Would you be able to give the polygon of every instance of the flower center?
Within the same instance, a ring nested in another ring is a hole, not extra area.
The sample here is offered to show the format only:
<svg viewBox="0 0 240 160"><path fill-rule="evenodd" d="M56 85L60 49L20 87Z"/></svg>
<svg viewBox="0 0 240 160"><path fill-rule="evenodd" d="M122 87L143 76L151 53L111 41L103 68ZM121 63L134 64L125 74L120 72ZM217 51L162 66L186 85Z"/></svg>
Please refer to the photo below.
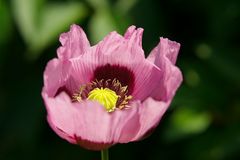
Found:
<svg viewBox="0 0 240 160"><path fill-rule="evenodd" d="M103 79L99 81L98 80L92 81L92 82L82 86L80 88L77 92L73 94L72 98L73 102L79 102L85 99L90 100L96 101L103 105L105 109L109 112L113 112L116 108L121 109L125 108L126 106L132 98L132 96L128 94L128 86L122 86L122 84L116 79L110 80L112 79L105 80Z"/></svg>
<svg viewBox="0 0 240 160"><path fill-rule="evenodd" d="M106 88L102 88L102 87L100 88L96 88L91 91L88 95L88 98L86 99L98 101L99 103L103 105L108 112L110 112L114 111L118 97L116 93L110 89Z"/></svg>

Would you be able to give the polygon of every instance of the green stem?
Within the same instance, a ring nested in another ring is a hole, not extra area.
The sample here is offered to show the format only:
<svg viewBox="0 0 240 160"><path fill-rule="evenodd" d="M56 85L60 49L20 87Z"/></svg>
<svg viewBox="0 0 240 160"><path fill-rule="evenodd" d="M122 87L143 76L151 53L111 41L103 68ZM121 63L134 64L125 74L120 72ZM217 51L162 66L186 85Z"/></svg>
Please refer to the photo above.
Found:
<svg viewBox="0 0 240 160"><path fill-rule="evenodd" d="M109 160L108 151L108 149L103 149L105 150L101 150L101 160Z"/></svg>

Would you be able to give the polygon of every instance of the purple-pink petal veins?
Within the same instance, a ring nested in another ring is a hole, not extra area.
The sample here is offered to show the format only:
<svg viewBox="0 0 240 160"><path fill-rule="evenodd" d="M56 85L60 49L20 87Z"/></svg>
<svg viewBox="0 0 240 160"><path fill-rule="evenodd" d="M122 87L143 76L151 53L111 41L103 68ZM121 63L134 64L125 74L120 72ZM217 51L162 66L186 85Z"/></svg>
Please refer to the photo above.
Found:
<svg viewBox="0 0 240 160"><path fill-rule="evenodd" d="M152 93L152 97L158 100L162 100L167 101L172 99L177 89L180 85L182 81L182 74L178 67L175 66L175 64L180 47L180 44L176 42L168 40L169 39L164 38L160 38L160 42L159 43L153 50L150 54L147 59L151 62L155 64L157 66L162 70L161 80L158 85L156 90Z"/></svg>
<svg viewBox="0 0 240 160"><path fill-rule="evenodd" d="M59 88L64 85L66 80L68 79L69 75L69 73L68 75L70 68L69 69L69 64L67 61L63 61L55 58L48 62L48 63L44 72L44 86L43 90L50 96L54 96Z"/></svg>
<svg viewBox="0 0 240 160"><path fill-rule="evenodd" d="M58 57L64 59L73 58L85 53L90 47L90 45L85 33L82 29L82 28L77 25L72 25L69 32L61 34L59 39L62 45L57 51Z"/></svg>
<svg viewBox="0 0 240 160"><path fill-rule="evenodd" d="M130 42L131 43L135 45L135 44L140 45L138 46L142 48L142 41L143 29L141 28L136 29L136 27L134 26L130 26L127 30L125 34L124 33L124 38L128 39Z"/></svg>
<svg viewBox="0 0 240 160"><path fill-rule="evenodd" d="M167 109L169 105L169 103L161 102L162 101L157 101L151 98L147 98L143 103L140 103L136 104L139 109L138 112L139 112L139 116L140 128L138 131L138 132L132 141L139 140L143 138L144 138L145 134L146 134L153 129L155 129L158 124L160 121L163 115Z"/></svg>

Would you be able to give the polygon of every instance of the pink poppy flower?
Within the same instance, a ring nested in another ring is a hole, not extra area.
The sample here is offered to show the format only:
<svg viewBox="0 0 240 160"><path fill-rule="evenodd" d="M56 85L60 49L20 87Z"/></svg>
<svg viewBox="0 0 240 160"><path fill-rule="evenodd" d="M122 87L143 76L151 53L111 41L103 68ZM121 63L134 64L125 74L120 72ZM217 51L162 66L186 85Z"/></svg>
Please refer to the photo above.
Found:
<svg viewBox="0 0 240 160"><path fill-rule="evenodd" d="M72 25L69 32L61 34L60 39L62 46L57 49L57 57L48 62L44 74L44 86L42 90L42 96L44 100L47 111L47 119L52 129L62 138L74 144L78 144L85 148L93 150L100 150L108 148L113 145L119 143L126 143L140 140L153 131L158 124L161 118L167 109L182 81L182 75L180 70L175 65L180 46L180 44L161 37L159 44L155 47L146 59L142 47L142 39L143 29L130 26L127 30L123 37L116 32L112 32L96 45L90 46L89 42L82 28L76 25Z"/></svg>

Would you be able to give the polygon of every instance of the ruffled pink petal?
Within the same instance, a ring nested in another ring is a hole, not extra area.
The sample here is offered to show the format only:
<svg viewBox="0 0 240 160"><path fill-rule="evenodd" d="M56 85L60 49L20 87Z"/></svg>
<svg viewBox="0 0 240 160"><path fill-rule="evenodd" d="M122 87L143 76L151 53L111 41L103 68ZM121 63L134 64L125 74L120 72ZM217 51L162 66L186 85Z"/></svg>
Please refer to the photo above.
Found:
<svg viewBox="0 0 240 160"><path fill-rule="evenodd" d="M140 127L139 122L138 108L134 108L123 110L116 110L111 113L106 112L104 107L95 102L87 101L82 104L78 106L79 112L79 120L78 118L79 123L76 124L77 130L77 135L83 139L94 143L95 144L110 144L112 145L120 142L124 143L131 141L135 136ZM84 146L84 147L88 148L88 146Z"/></svg>
<svg viewBox="0 0 240 160"><path fill-rule="evenodd" d="M139 59L144 59L144 52L141 45L142 35L143 30L141 28L136 30L134 28L136 27L133 26L129 27L125 34L125 37L123 37L116 32L112 32L108 35L100 42L96 45L98 49L98 52L96 52L96 56L108 56L109 59L105 61L111 61L110 57L111 58L116 62L120 63L122 61L126 63L127 59L131 58L131 60Z"/></svg>
<svg viewBox="0 0 240 160"><path fill-rule="evenodd" d="M92 80L94 72L94 71L97 67L102 66L106 64L110 61L110 62L114 62L113 58L111 61L112 56L113 57L111 53L115 52L115 51L123 41L123 37L117 33L115 32L111 32L108 36L104 38L104 40L100 42L96 45L92 47L84 54L79 57L74 58L70 59L73 68L72 69L72 74L73 78L77 81L78 84L83 84L81 85L88 83ZM115 54L115 59L118 59ZM103 55L105 55L105 59L104 60ZM118 55L119 58L122 55ZM119 64L122 61L118 61ZM101 48L100 46L101 43Z"/></svg>
<svg viewBox="0 0 240 160"><path fill-rule="evenodd" d="M124 38L119 34L115 31L114 31L110 33L104 38L104 39L94 46L99 50L95 51L97 52L95 53L102 54L108 55L108 54L113 52L118 49L119 46L123 43L124 43ZM119 54L118 56L120 56Z"/></svg>
<svg viewBox="0 0 240 160"><path fill-rule="evenodd" d="M136 26L130 26L127 30L124 35L124 38L129 40L129 43L132 43L134 46L135 44L140 45L138 46L142 48L142 41L143 29L141 28L137 28L136 30Z"/></svg>
<svg viewBox="0 0 240 160"><path fill-rule="evenodd" d="M44 86L43 90L45 90L46 94L47 92L49 96L54 96L56 93L59 87L61 87L64 83L68 77L68 75L67 73L69 69L69 63L61 61L61 60L54 58L56 59L52 59L54 60L49 61L44 72Z"/></svg>
<svg viewBox="0 0 240 160"><path fill-rule="evenodd" d="M151 62L155 62L156 65L160 65L160 57L162 56L166 56L168 60L170 60L173 65L174 63L175 65L176 61L180 48L180 44L174 41L171 41L166 38L162 38L161 36L159 44L155 47L149 55L148 58Z"/></svg>
<svg viewBox="0 0 240 160"><path fill-rule="evenodd" d="M175 65L180 46L180 44L176 42L174 42L164 38L160 38L160 43L153 50L150 54L147 59L151 62L153 63L161 69L162 73L161 82L160 80L159 84L151 95L154 98L158 100L162 100L167 101L171 99L174 95L177 89L180 85L182 81L182 74L180 70Z"/></svg>
<svg viewBox="0 0 240 160"><path fill-rule="evenodd" d="M85 53L90 47L90 45L85 33L80 26L73 24L75 25L72 25L69 32L63 33L60 35L60 39L59 39L62 45L62 46L58 48L57 53L59 58L62 59L67 59L78 56Z"/></svg>
<svg viewBox="0 0 240 160"><path fill-rule="evenodd" d="M93 75L94 71L99 64L97 58L99 57L94 56L94 55L96 51L96 47L92 47L88 52L80 57L70 59L71 65L72 65L72 69L71 74L73 78L77 83L77 84L84 85L90 82L91 82Z"/></svg>
<svg viewBox="0 0 240 160"><path fill-rule="evenodd" d="M145 60L143 61L137 65L135 65L131 66L132 69L136 77L135 83L135 87L133 92L132 95L134 98L135 99L143 101L144 100L152 94L156 87L158 85L161 78L161 70L157 67Z"/></svg>
<svg viewBox="0 0 240 160"><path fill-rule="evenodd" d="M137 56L145 57L144 56L144 52L142 49L142 39L143 29L141 28L137 28L137 30L135 26L130 26L127 30L124 36L124 37L116 32L112 32L108 35L101 41L96 45L97 47L101 49L99 50L100 54L108 54L113 52L117 50L120 46L125 45L125 51L129 50L128 51L128 53L134 54L136 56L135 54L141 54ZM125 55L124 51L117 56L123 56ZM116 56L115 54L114 56Z"/></svg>
<svg viewBox="0 0 240 160"><path fill-rule="evenodd" d="M139 108L138 113L140 117L139 119L140 123L140 127L141 126L136 135L132 140L133 141L139 140L143 138L146 134L153 129L155 129L158 124L160 121L163 115L167 109L169 105L169 102L167 103L159 101L156 101L151 98L147 98L141 105L141 103L137 103L133 104L133 106L137 106Z"/></svg>
<svg viewBox="0 0 240 160"><path fill-rule="evenodd" d="M67 98L67 95L63 92L56 97L57 98L52 98L48 96L45 92L42 92L42 96L44 100L47 111L47 119L51 128L62 138L65 139L71 143L72 143L76 144L77 142L75 138L74 137L75 129L74 122L73 118L77 112L75 110L77 110L65 101L69 101L69 98Z"/></svg>
<svg viewBox="0 0 240 160"><path fill-rule="evenodd" d="M79 86L70 74L71 72L71 64L69 61L65 60L57 59L56 58L50 61L49 61L44 72L44 85L43 90L51 97L55 96L61 89L66 91L70 94L74 93Z"/></svg>
<svg viewBox="0 0 240 160"><path fill-rule="evenodd" d="M80 103L72 103L68 95L63 92L53 99L49 97L43 93L43 97L47 108L48 116L48 120L50 125L59 136L67 140L72 143L77 143L88 149L99 150L103 149L119 142L128 142L132 140L135 136L140 127L139 122L138 107L124 110L117 110L112 113L108 113L99 103L92 101L83 101Z"/></svg>
<svg viewBox="0 0 240 160"><path fill-rule="evenodd" d="M123 55L122 57L120 52L119 54L115 52L119 47L123 42L123 37L117 33L116 32L112 32L106 37L105 37L103 41L99 42L100 43L94 46L84 54L81 57L73 58L70 60L72 64L72 76L76 79L78 83L82 84L87 83L91 81L93 77L94 71L97 67L102 66L106 64L121 64L121 58L126 58L126 62L128 57L124 56ZM115 53L115 55L111 54Z"/></svg>

